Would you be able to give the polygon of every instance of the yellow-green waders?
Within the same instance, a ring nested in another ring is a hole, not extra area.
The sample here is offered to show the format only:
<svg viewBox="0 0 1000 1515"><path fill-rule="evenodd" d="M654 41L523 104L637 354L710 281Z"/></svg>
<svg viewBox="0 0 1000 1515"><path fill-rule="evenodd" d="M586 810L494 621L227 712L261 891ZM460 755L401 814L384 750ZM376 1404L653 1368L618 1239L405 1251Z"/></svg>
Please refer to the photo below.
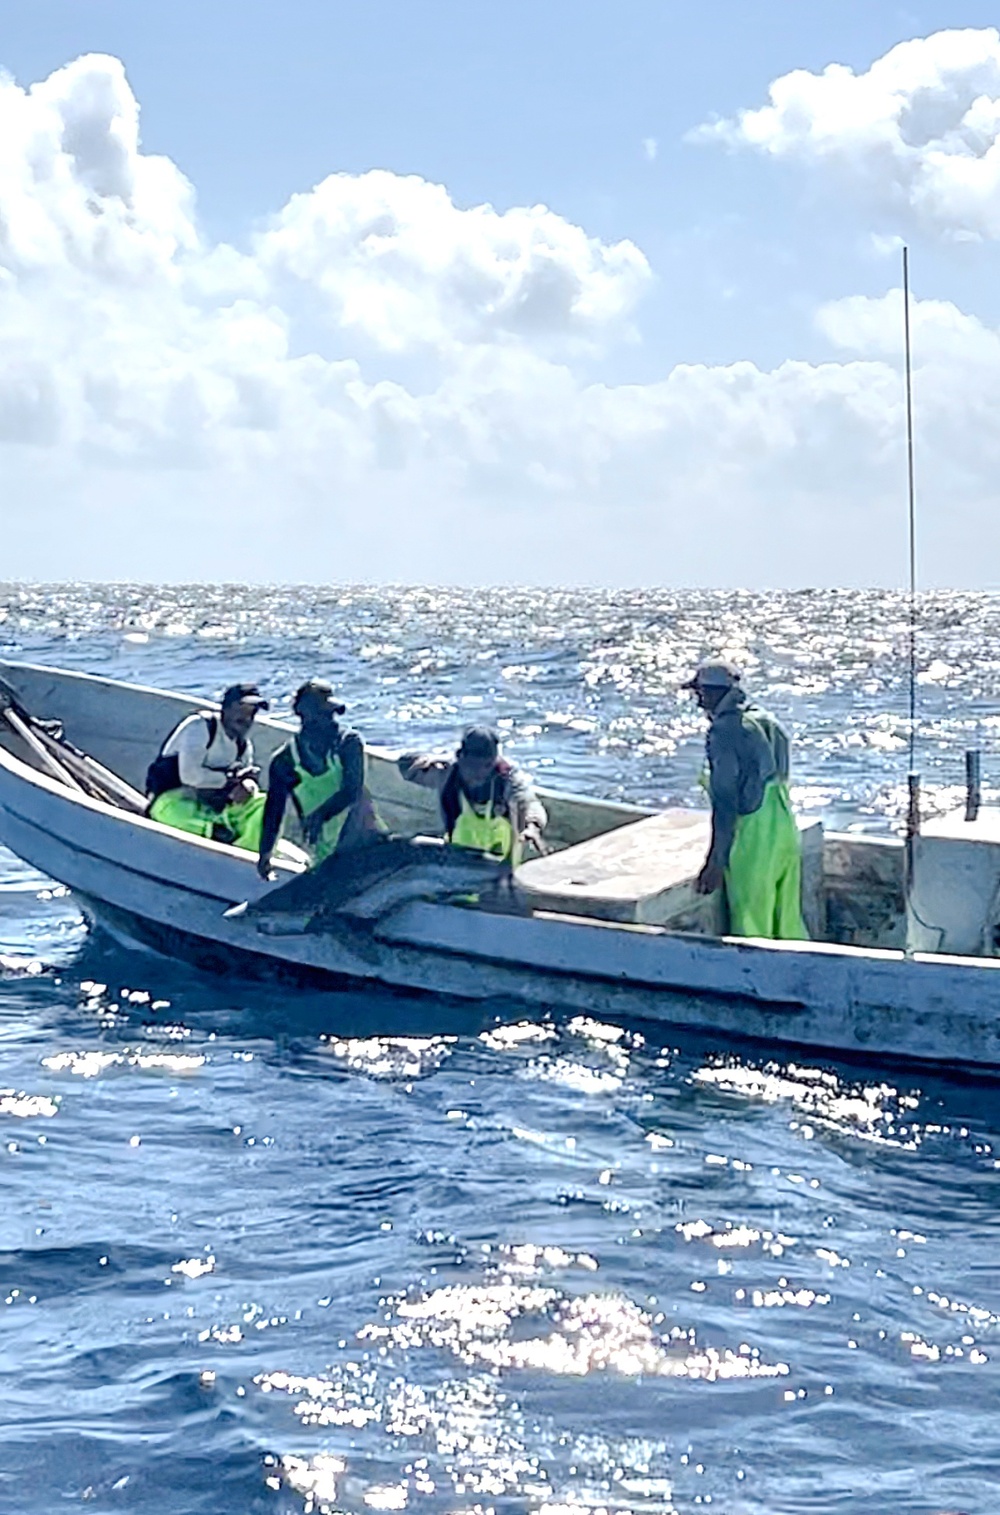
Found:
<svg viewBox="0 0 1000 1515"><path fill-rule="evenodd" d="M292 746L292 753L298 780L292 794L303 823L341 789L343 781L343 768L340 756L328 753L325 767L318 775L311 772L302 762L298 739L294 738ZM350 811L349 806L326 822L312 848L313 864L319 863L334 852Z"/></svg>
<svg viewBox="0 0 1000 1515"><path fill-rule="evenodd" d="M220 812L203 803L189 790L179 788L164 792L152 802L148 813L151 819L178 830L213 840L231 841L225 832L232 833L231 844L250 851L259 851L266 796L260 792L241 804L226 805Z"/></svg>
<svg viewBox="0 0 1000 1515"><path fill-rule="evenodd" d="M484 808L474 806L462 792L460 798L461 808L450 838L452 844L478 851L497 858L510 861L515 866L518 861L517 852L517 841L511 821L505 816L494 814L492 798Z"/></svg>
<svg viewBox="0 0 1000 1515"><path fill-rule="evenodd" d="M738 816L725 879L730 932L737 936L804 941L809 938L801 915L801 843L786 783L774 778L766 784L762 804L753 814Z"/></svg>
<svg viewBox="0 0 1000 1515"><path fill-rule="evenodd" d="M775 777L766 783L761 806L751 814L738 816L724 881L731 935L786 940L808 940L808 934L801 915L801 843L785 777ZM787 770L787 740L777 723L764 711L752 709L741 712L744 724L754 727L770 746L778 771ZM711 791L710 774L704 774L705 786Z"/></svg>

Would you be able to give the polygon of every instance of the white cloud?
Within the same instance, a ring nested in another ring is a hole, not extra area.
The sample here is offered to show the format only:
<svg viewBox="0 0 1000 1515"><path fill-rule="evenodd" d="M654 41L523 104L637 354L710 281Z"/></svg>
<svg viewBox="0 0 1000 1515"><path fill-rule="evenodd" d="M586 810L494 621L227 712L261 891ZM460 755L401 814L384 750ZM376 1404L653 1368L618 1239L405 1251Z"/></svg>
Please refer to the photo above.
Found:
<svg viewBox="0 0 1000 1515"><path fill-rule="evenodd" d="M658 154L658 142L656 138L651 136L643 139L642 144L643 154L647 162L654 162Z"/></svg>
<svg viewBox="0 0 1000 1515"><path fill-rule="evenodd" d="M845 65L831 64L818 75L801 69L780 77L769 86L770 104L699 128L692 136L824 168L888 213L899 215L954 238L1000 236L1000 35L995 28L944 31L898 44L859 75Z"/></svg>
<svg viewBox="0 0 1000 1515"><path fill-rule="evenodd" d="M170 161L138 152L138 107L118 59L88 55L25 91L0 76L0 267L15 275L66 266L116 278L148 278L155 270L167 270L179 253L197 248L191 187Z"/></svg>
<svg viewBox="0 0 1000 1515"><path fill-rule="evenodd" d="M115 59L85 57L28 91L0 82L0 460L3 575L504 581L871 582L899 579L902 415L895 300L839 302L819 317L835 362L676 367L657 383L612 386L583 378L604 344L627 332L652 272L631 242L608 245L546 209L458 208L440 186L383 172L334 176L288 203L244 251L207 243L198 230L191 187L171 163L141 153L136 102ZM997 460L986 417L1000 396L1000 337L951 306L915 307L923 479L939 479L979 537L974 579L998 536L990 484ZM943 531L934 571L963 578L962 537Z"/></svg>
<svg viewBox="0 0 1000 1515"><path fill-rule="evenodd" d="M319 292L327 299L330 318L348 330L356 329L383 348L402 350L418 345L520 338L594 337L629 313L651 278L647 260L630 241L606 246L542 206L512 209L500 215L488 204L463 211L455 206L444 188L417 177L374 171L358 176L333 174L307 194L295 194L256 245L256 261L269 276L286 272Z"/></svg>

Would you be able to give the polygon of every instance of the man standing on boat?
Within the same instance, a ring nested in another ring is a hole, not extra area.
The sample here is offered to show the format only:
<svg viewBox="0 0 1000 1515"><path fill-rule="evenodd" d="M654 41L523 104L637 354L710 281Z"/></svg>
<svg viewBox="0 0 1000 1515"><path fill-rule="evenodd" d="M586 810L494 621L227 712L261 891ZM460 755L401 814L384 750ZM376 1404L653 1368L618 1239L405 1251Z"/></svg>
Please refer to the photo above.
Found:
<svg viewBox="0 0 1000 1515"><path fill-rule="evenodd" d="M724 887L729 911L729 928L733 935L804 941L808 936L801 914L801 844L788 790L789 744L786 733L774 718L752 704L741 686L739 669L724 660L704 661L684 688L692 690L710 722L707 738L708 782L712 808L712 839L709 854L695 886L704 895Z"/></svg>
<svg viewBox="0 0 1000 1515"><path fill-rule="evenodd" d="M256 851L258 847L265 800L257 785L250 731L258 711L269 707L256 684L240 683L225 689L219 715L207 710L185 717L168 736L147 773L146 792L152 797L148 813L153 820L182 831Z"/></svg>
<svg viewBox="0 0 1000 1515"><path fill-rule="evenodd" d="M490 726L471 726L466 729L453 761L408 753L399 759L398 766L405 780L438 790L444 834L453 845L465 847L517 864L525 845L531 845L540 853L544 848L542 836L548 817L526 773L501 755L499 736Z"/></svg>
<svg viewBox="0 0 1000 1515"><path fill-rule="evenodd" d="M299 688L293 702L293 712L300 720L300 731L273 756L269 769L267 800L263 818L258 871L265 880L271 876L271 857L278 840L289 799L298 813L305 842L316 864L336 850L345 851L371 838L380 829L365 781L365 752L362 737L355 731L341 728L338 719L347 708L335 700L332 686L322 679L310 679Z"/></svg>

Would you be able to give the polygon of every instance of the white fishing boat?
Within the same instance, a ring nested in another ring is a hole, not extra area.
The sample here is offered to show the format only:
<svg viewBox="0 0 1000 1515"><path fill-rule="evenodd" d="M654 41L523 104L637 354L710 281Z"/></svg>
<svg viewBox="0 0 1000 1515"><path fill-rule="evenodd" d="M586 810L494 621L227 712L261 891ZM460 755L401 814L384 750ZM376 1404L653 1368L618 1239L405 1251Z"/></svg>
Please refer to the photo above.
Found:
<svg viewBox="0 0 1000 1515"><path fill-rule="evenodd" d="M803 826L803 907L814 941L755 941L721 936L717 900L699 897L692 886L707 846L709 814L691 809L662 812L544 791L553 853L526 863L514 873L437 843L376 847L309 875L279 862L277 883L263 883L248 852L165 828L142 814L141 788L149 760L178 719L211 703L77 673L13 662L0 664L0 672L34 721L0 718L0 843L76 895L87 917L130 942L219 972L330 985L349 980L470 999L512 1001L534 1014L546 1009L650 1021L781 1046L920 1060L973 1069L1000 1068L1000 812L944 818L925 826L913 846L910 885L904 900L904 845L893 838L826 832L817 820ZM392 752L371 749L368 779L381 816L402 837L432 837L437 825L435 797L401 778ZM265 763L288 729L265 716L255 726L256 753ZM58 722L69 748L42 722Z"/></svg>

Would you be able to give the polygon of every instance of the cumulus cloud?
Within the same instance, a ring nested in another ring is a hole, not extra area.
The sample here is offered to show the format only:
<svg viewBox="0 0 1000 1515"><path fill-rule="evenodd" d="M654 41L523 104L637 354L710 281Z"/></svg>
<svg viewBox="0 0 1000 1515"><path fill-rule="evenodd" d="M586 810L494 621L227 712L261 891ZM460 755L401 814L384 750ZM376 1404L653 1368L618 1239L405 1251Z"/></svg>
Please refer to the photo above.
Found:
<svg viewBox="0 0 1000 1515"><path fill-rule="evenodd" d="M120 61L104 56L81 58L25 92L10 79L0 78L0 267L12 275L68 266L114 277L144 277L168 267L179 252L197 248L191 187L170 160L139 153L139 111Z"/></svg>
<svg viewBox="0 0 1000 1515"><path fill-rule="evenodd" d="M385 172L333 176L293 199L242 249L207 242L199 230L192 187L169 161L142 153L137 102L116 59L84 57L31 89L0 81L0 503L5 575L502 581L889 582L898 577L903 456L897 296L831 305L819 317L831 362L676 367L658 382L616 386L587 379L603 346L628 334L652 271L631 242L604 243L546 208L458 207L442 186ZM1000 395L1000 336L951 306L915 308L923 468L988 536L998 533L989 484L997 462L985 417ZM943 532L939 573L961 579L961 560ZM945 465L957 441L962 470Z"/></svg>
<svg viewBox="0 0 1000 1515"><path fill-rule="evenodd" d="M334 174L308 193L295 195L255 245L257 263L269 275L284 271L323 294L333 320L389 349L501 338L595 337L631 311L652 275L644 255L628 240L608 247L542 206L497 212L489 205L459 210L443 187L415 177L375 170L358 176Z"/></svg>
<svg viewBox="0 0 1000 1515"><path fill-rule="evenodd" d="M870 202L951 237L1000 237L1000 35L995 28L942 31L896 45L862 74L835 62L818 74L798 69L772 82L767 105L703 126L691 135L696 140L717 142L829 170Z"/></svg>

